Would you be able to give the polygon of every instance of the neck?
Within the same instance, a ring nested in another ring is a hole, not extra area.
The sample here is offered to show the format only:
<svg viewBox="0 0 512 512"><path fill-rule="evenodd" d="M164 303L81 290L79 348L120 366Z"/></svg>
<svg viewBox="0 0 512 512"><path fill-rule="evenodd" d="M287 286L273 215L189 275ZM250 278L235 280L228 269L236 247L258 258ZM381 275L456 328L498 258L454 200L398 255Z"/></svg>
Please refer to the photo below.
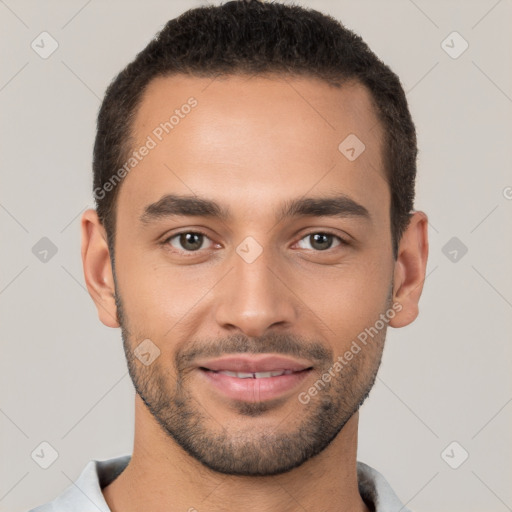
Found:
<svg viewBox="0 0 512 512"><path fill-rule="evenodd" d="M356 462L358 413L354 414L330 445L324 451L293 470L283 474L265 477L232 476L217 473L207 468L188 454L163 431L136 394L134 447L131 460L127 467L116 480L102 490L111 512L133 512L141 510L160 512L172 510L222 512L237 510L268 512L292 512L304 510L321 510L327 512L369 512L358 491Z"/></svg>

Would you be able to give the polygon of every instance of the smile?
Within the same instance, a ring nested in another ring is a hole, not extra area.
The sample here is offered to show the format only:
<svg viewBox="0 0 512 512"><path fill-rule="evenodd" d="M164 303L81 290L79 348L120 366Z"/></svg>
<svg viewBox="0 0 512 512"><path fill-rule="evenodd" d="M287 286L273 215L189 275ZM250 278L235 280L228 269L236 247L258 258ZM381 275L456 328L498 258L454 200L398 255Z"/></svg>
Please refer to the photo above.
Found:
<svg viewBox="0 0 512 512"><path fill-rule="evenodd" d="M277 377L283 375L288 375L294 372L291 370L280 370L260 372L237 372L226 370L220 371L214 371L214 373L222 373L222 374L241 379L260 379L264 378Z"/></svg>

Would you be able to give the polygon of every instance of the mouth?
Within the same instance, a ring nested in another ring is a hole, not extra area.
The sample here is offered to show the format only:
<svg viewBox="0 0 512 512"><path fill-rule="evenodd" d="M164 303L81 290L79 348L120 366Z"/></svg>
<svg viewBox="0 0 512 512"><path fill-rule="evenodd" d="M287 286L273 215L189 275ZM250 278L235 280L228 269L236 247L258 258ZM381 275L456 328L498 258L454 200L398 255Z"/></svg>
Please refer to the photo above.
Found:
<svg viewBox="0 0 512 512"><path fill-rule="evenodd" d="M313 366L308 361L292 359L287 357L266 355L254 356L244 355L246 356L228 356L218 359L199 362L197 369L210 386L226 398L250 402L259 402L274 399L290 393L312 372Z"/></svg>
<svg viewBox="0 0 512 512"><path fill-rule="evenodd" d="M314 367L309 361L268 354L255 355L243 354L241 355L232 355L214 359L198 361L197 366L202 369L219 373L226 372L241 374L241 378L266 378L274 376L278 376L281 374L271 375L264 375L269 373L284 372L290 373L297 372ZM253 377L254 374L259 374L260 376Z"/></svg>
<svg viewBox="0 0 512 512"><path fill-rule="evenodd" d="M283 375L289 375L295 372L291 370L279 370L260 372L237 372L226 370L217 371L204 368L199 369L206 371L211 371L214 373L219 373L233 377L244 379L250 378L257 379L265 378L276 377Z"/></svg>

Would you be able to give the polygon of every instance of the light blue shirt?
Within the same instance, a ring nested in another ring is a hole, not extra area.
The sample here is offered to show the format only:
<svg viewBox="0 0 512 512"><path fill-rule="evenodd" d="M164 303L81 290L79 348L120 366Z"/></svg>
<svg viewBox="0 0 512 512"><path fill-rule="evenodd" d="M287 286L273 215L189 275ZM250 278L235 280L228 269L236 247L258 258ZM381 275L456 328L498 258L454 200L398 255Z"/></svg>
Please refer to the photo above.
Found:
<svg viewBox="0 0 512 512"><path fill-rule="evenodd" d="M103 461L92 460L86 465L76 482L65 489L63 493L50 503L34 508L29 512L89 512L93 511L111 512L103 496L101 489L108 485L121 474L131 460L131 454ZM361 462L357 462L358 481L360 494L371 511L372 505L375 512L411 512L400 501L385 478L376 470Z"/></svg>

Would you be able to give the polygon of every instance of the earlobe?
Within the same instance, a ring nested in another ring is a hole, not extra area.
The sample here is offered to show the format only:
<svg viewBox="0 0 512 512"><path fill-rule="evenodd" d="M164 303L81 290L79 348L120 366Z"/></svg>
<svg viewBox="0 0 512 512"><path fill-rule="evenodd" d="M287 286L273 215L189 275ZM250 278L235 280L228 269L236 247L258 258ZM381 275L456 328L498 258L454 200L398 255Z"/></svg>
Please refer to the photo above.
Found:
<svg viewBox="0 0 512 512"><path fill-rule="evenodd" d="M96 306L100 321L106 326L115 328L119 326L115 301L115 287L106 234L104 228L99 220L96 210L88 209L83 213L81 221L82 247L81 252L85 282L90 295Z"/></svg>
<svg viewBox="0 0 512 512"><path fill-rule="evenodd" d="M413 213L408 226L401 239L395 264L393 295L393 303L400 304L401 309L390 322L391 327L404 327L415 320L419 312L418 305L422 291L425 278L428 253L428 219L424 212L417 211Z"/></svg>

